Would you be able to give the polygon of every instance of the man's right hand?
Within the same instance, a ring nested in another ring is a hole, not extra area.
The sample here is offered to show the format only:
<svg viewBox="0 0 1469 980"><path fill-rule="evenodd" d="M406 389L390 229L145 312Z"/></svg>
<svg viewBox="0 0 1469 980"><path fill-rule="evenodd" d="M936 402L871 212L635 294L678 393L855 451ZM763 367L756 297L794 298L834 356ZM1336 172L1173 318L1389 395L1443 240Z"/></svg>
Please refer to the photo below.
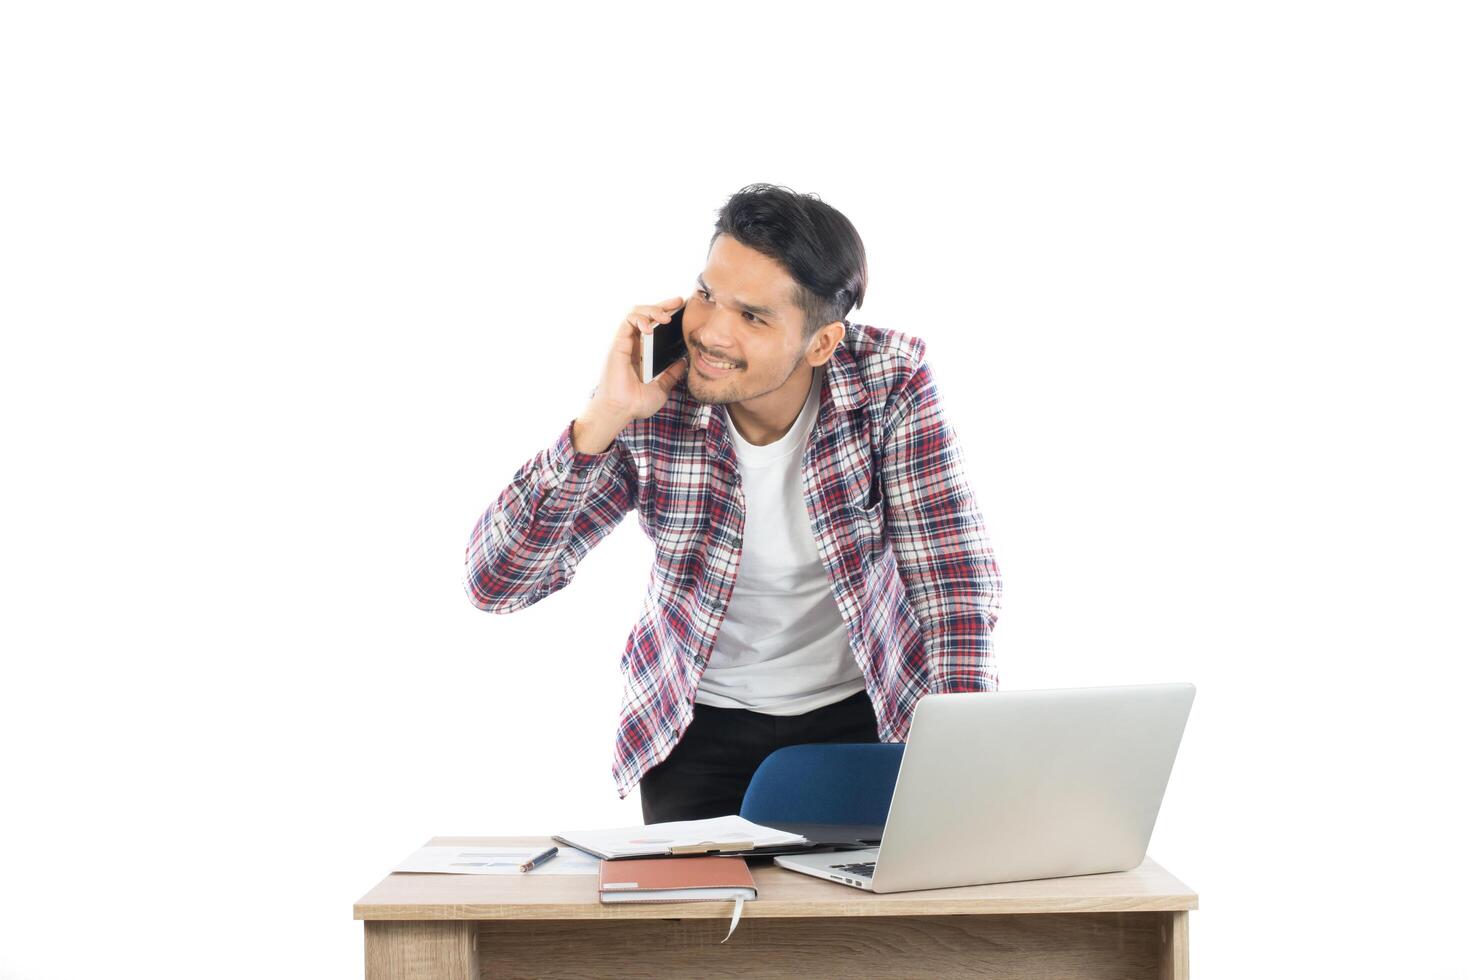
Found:
<svg viewBox="0 0 1469 980"><path fill-rule="evenodd" d="M634 419L650 417L663 407L671 390L687 371L687 361L678 359L650 383L642 382L641 342L651 343L651 334L658 324L670 322L671 315L685 303L683 298L675 297L657 304L635 306L618 326L594 397L572 425L572 441L577 452L597 454L606 451L625 426Z"/></svg>

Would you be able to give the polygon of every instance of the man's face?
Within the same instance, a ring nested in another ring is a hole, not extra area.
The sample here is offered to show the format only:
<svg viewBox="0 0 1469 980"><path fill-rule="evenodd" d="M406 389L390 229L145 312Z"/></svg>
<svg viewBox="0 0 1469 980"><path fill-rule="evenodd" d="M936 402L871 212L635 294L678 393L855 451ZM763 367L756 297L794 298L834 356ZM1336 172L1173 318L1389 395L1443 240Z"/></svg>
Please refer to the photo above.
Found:
<svg viewBox="0 0 1469 980"><path fill-rule="evenodd" d="M803 336L803 313L794 303L796 283L778 262L724 234L715 239L695 291L686 304L682 327L689 352L688 390L700 402L722 404L747 401L775 390L790 379L809 347Z"/></svg>

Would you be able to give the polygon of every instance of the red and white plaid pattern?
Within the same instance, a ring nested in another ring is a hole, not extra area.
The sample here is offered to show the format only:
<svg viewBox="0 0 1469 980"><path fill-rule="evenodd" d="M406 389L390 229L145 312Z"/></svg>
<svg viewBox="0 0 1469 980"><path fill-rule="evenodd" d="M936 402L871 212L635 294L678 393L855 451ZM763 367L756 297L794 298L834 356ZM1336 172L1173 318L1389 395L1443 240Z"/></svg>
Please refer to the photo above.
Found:
<svg viewBox="0 0 1469 980"><path fill-rule="evenodd" d="M994 690L999 685L990 644L1002 590L998 569L964 471L962 452L948 424L919 339L865 325L852 324L827 365L826 385L802 463L803 490L813 533L885 742L904 741L915 704L928 693ZM526 607L570 583L579 561L633 509L656 550L650 586L620 663L625 685L612 769L620 799L671 751L693 718L694 698L736 580L744 525L744 502L725 409L697 403L681 381L657 415L629 424L604 454L576 453L569 423L553 444L525 463L474 528L466 550L466 592L477 607L502 614Z"/></svg>

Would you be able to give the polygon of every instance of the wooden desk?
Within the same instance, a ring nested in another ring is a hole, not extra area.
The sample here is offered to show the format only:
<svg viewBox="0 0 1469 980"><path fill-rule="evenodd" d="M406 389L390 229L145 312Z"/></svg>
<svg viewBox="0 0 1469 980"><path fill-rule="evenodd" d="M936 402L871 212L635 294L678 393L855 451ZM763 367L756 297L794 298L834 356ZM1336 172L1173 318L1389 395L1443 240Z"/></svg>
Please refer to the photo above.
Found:
<svg viewBox="0 0 1469 980"><path fill-rule="evenodd" d="M356 903L353 916L364 921L367 980L472 980L494 977L850 977L974 976L1000 978L1186 978L1188 974L1188 910L1197 909L1197 895L1150 859L1129 872L880 895L791 872L763 859L750 861L760 898L745 904L741 922L726 944L732 902L600 905L594 876L502 876L390 874ZM428 845L550 846L549 837L436 837Z"/></svg>

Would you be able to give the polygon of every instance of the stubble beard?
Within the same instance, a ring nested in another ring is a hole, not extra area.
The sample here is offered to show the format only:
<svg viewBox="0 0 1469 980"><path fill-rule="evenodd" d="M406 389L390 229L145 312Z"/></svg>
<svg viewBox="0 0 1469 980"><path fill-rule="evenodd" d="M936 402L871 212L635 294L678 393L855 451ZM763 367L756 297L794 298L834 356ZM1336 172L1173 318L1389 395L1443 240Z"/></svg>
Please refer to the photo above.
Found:
<svg viewBox="0 0 1469 980"><path fill-rule="evenodd" d="M696 378L701 384L709 383L696 371L691 353L686 375L688 392L695 401L702 404L717 405L724 405L746 401L768 393L779 388L788 381L804 358L804 351L794 358L786 374L781 381L762 391L753 393L741 391L736 388L724 395L717 395L699 392L695 387Z"/></svg>

